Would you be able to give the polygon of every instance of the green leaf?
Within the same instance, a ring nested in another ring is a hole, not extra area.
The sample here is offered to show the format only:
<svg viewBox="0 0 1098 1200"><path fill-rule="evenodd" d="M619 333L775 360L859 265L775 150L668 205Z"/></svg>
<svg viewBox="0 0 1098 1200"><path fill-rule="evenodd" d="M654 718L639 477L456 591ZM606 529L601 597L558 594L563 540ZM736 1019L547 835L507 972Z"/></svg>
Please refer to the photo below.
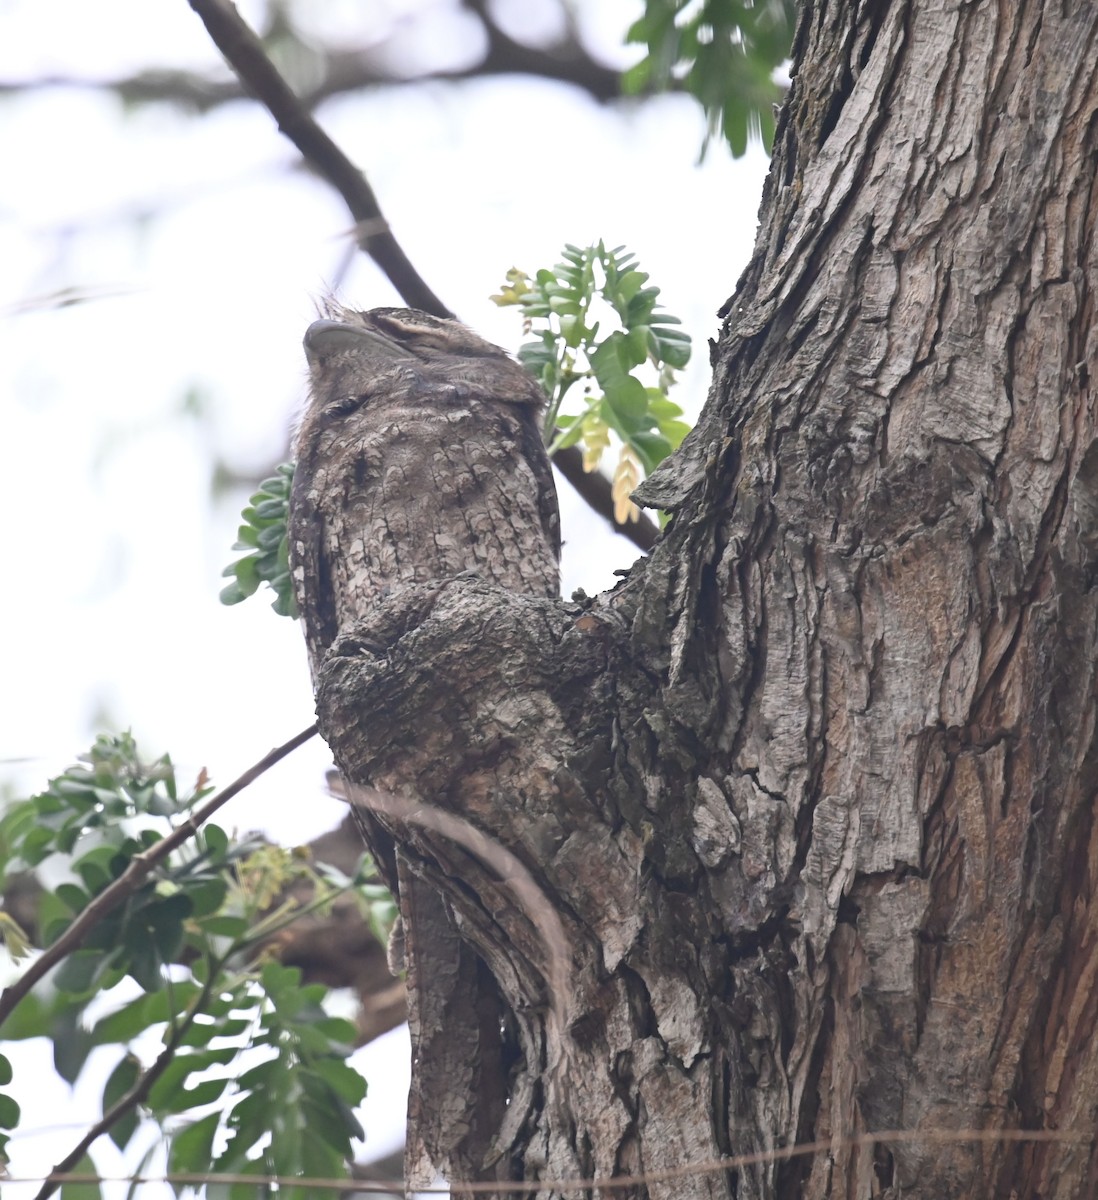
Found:
<svg viewBox="0 0 1098 1200"><path fill-rule="evenodd" d="M262 986L272 998L276 998L292 989L298 988L301 980L301 969L294 967L287 967L275 961L269 961L262 967L260 977Z"/></svg>
<svg viewBox="0 0 1098 1200"><path fill-rule="evenodd" d="M683 410L658 389L647 389L649 411L656 417L657 421L672 420L680 419L683 415Z"/></svg>
<svg viewBox="0 0 1098 1200"><path fill-rule="evenodd" d="M334 1058L322 1058L314 1063L313 1069L335 1093L349 1104L354 1105L360 1104L367 1094L367 1083L360 1073L349 1065L346 1061Z"/></svg>
<svg viewBox="0 0 1098 1200"><path fill-rule="evenodd" d="M188 981L178 981L168 988L142 995L124 1005L115 1012L103 1017L92 1029L93 1042L98 1045L126 1042L152 1026L170 1021L189 1007L198 997L200 990L196 984Z"/></svg>
<svg viewBox="0 0 1098 1200"><path fill-rule="evenodd" d="M186 1111L188 1104L184 1103L180 1106L185 1081L192 1070L204 1069L204 1064L196 1063L192 1055L177 1055L167 1066L154 1083L147 1097L147 1105L156 1113Z"/></svg>
<svg viewBox="0 0 1098 1200"><path fill-rule="evenodd" d="M211 936L229 938L233 940L241 939L248 932L249 924L245 918L220 915L216 915L208 917L202 917L200 923L203 930Z"/></svg>
<svg viewBox="0 0 1098 1200"><path fill-rule="evenodd" d="M191 904L191 916L196 919L216 913L224 902L228 892L228 881L223 877L209 877L203 881L188 887L186 894Z"/></svg>
<svg viewBox="0 0 1098 1200"><path fill-rule="evenodd" d="M673 420L659 421L659 432L667 441L672 451L677 450L691 428L686 422Z"/></svg>
<svg viewBox="0 0 1098 1200"><path fill-rule="evenodd" d="M742 157L746 152L748 140L748 119L750 111L739 97L730 97L723 109L723 131L734 158Z"/></svg>
<svg viewBox="0 0 1098 1200"><path fill-rule="evenodd" d="M657 362L663 362L676 369L683 369L689 361L691 354L691 338L677 329L656 328L649 326L648 331L648 350Z"/></svg>
<svg viewBox="0 0 1098 1200"><path fill-rule="evenodd" d="M15 1099L5 1093L0 1093L0 1128L7 1129L15 1129L18 1125L21 1111L19 1105Z"/></svg>
<svg viewBox="0 0 1098 1200"><path fill-rule="evenodd" d="M230 1046L209 1047L210 1039L240 1039L242 1035L253 1029L255 1022L252 1017L228 1018L223 1017L212 1024L195 1022L182 1039L181 1044L189 1046L208 1047L204 1052L209 1060L208 1065L231 1062L236 1052L236 1047Z"/></svg>
<svg viewBox="0 0 1098 1200"><path fill-rule="evenodd" d="M94 895L103 890L114 878L115 874L110 868L116 853L115 846L103 845L94 848L72 864L90 893Z"/></svg>
<svg viewBox="0 0 1098 1200"><path fill-rule="evenodd" d="M57 1011L51 1032L51 1039L54 1068L65 1082L73 1084L84 1066L92 1047L91 1034L81 1026L81 1008L75 1004Z"/></svg>
<svg viewBox="0 0 1098 1200"><path fill-rule="evenodd" d="M214 1112L189 1125L172 1137L169 1152L169 1171L173 1173L195 1173L209 1171L213 1144L221 1117L220 1113Z"/></svg>
<svg viewBox="0 0 1098 1200"><path fill-rule="evenodd" d="M588 333L580 312L573 314L561 315L560 324L561 335L566 345L572 348L578 347L583 341Z"/></svg>
<svg viewBox="0 0 1098 1200"><path fill-rule="evenodd" d="M48 828L38 827L28 831L21 848L21 857L30 866L36 865L51 852L54 840L54 833Z"/></svg>
<svg viewBox="0 0 1098 1200"><path fill-rule="evenodd" d="M258 1184L232 1183L228 1190L228 1200L254 1200L266 1190ZM266 1164L260 1160L254 1163L246 1161L238 1164L238 1173L260 1175L266 1173ZM279 1200L307 1200L296 1194L300 1189L288 1189L280 1188L278 1195ZM294 1194L290 1195L291 1190Z"/></svg>
<svg viewBox="0 0 1098 1200"><path fill-rule="evenodd" d="M281 464L274 475L265 479L241 513L242 522L233 550L248 552L224 569L222 574L232 580L220 593L221 602L229 605L236 604L257 592L261 585L266 584L275 592L275 598L272 607L281 614L293 616L297 614L288 569L288 507L292 484L293 469L291 464Z"/></svg>
<svg viewBox="0 0 1098 1200"><path fill-rule="evenodd" d="M642 384L628 372L628 358L627 343L624 335L615 339L609 338L591 355L596 377L604 390L606 400L613 413L612 423L622 436L638 422L643 423L648 411L647 395Z"/></svg>
<svg viewBox="0 0 1098 1200"><path fill-rule="evenodd" d="M623 93L627 95L637 95L643 91L649 86L651 78L651 65L647 59L643 59L624 71L619 79Z"/></svg>
<svg viewBox="0 0 1098 1200"><path fill-rule="evenodd" d="M286 501L282 498L271 498L262 501L255 506L254 517L255 522L261 521L280 520L285 516L286 508ZM275 481L275 487L279 483Z"/></svg>
<svg viewBox="0 0 1098 1200"><path fill-rule="evenodd" d="M161 973L162 960L153 942L142 938L139 931L137 938L129 942L126 947L128 952L126 962L128 974L145 990L151 992L158 990L164 983Z"/></svg>
<svg viewBox="0 0 1098 1200"><path fill-rule="evenodd" d="M193 906L190 897L182 891L163 897L146 891L135 896L126 909L126 920L122 931L121 964L146 991L156 991L164 984L160 967L177 959L182 948L184 937L184 921L190 916Z"/></svg>
<svg viewBox="0 0 1098 1200"><path fill-rule="evenodd" d="M70 883L61 883L54 890L54 896L73 914L81 912L90 902L90 895L77 885Z"/></svg>
<svg viewBox="0 0 1098 1200"><path fill-rule="evenodd" d="M128 1041L154 1024L166 1022L170 1015L167 1009L167 997L165 991L141 996L97 1022L92 1031L93 1039L96 1045L115 1044Z"/></svg>
<svg viewBox="0 0 1098 1200"><path fill-rule="evenodd" d="M235 581L222 589L219 593L219 600L223 605L230 606L237 604L248 598L247 595Z"/></svg>
<svg viewBox="0 0 1098 1200"><path fill-rule="evenodd" d="M96 1183L86 1183L66 1182L61 1185L60 1192L60 1200L101 1200L101 1192L100 1185ZM98 1174L95 1163L86 1153L72 1169L72 1174L85 1174L93 1176Z"/></svg>
<svg viewBox="0 0 1098 1200"><path fill-rule="evenodd" d="M551 453L555 453L557 450L566 448L575 444L580 441L583 436L584 430L583 425L577 422L561 436L556 439L552 444L551 449Z"/></svg>
<svg viewBox="0 0 1098 1200"><path fill-rule="evenodd" d="M638 325L628 331L625 342L628 349L627 361L631 367L639 365L644 362L648 354L650 337L650 328L646 325Z"/></svg>
<svg viewBox="0 0 1098 1200"><path fill-rule="evenodd" d="M298 615L296 601L290 589L289 577L287 576L283 579L276 579L272 581L272 585L278 593L271 606L277 615L294 618Z"/></svg>
<svg viewBox="0 0 1098 1200"><path fill-rule="evenodd" d="M94 980L105 964L105 955L99 950L91 950L83 949L75 951L64 960L54 977L55 986L60 990L72 994L82 994L89 990Z"/></svg>
<svg viewBox="0 0 1098 1200"><path fill-rule="evenodd" d="M186 1099L186 1109L192 1109L203 1107L220 1099L226 1088L232 1081L227 1078L203 1080L182 1090L181 1096ZM181 1109L176 1111L186 1111Z"/></svg>
<svg viewBox="0 0 1098 1200"><path fill-rule="evenodd" d="M670 443L662 434L641 431L637 431L630 440L630 444L640 457L646 473L651 473L673 449Z"/></svg>
<svg viewBox="0 0 1098 1200"><path fill-rule="evenodd" d="M3 1025L4 1041L15 1041L35 1037L49 1037L54 1027L57 1010L71 1005L71 999L67 996L55 993L49 1000L43 1000L37 992L32 992L22 998Z"/></svg>
<svg viewBox="0 0 1098 1200"><path fill-rule="evenodd" d="M104 1114L132 1089L141 1073L140 1064L134 1056L126 1053L118 1063L109 1077L104 1087L102 1099L102 1110ZM119 1149L125 1149L137 1127L138 1117L136 1106L110 1126L109 1134L111 1139Z"/></svg>
<svg viewBox="0 0 1098 1200"><path fill-rule="evenodd" d="M276 550L285 535L283 529L278 526L270 526L261 530L258 536L258 548L268 550Z"/></svg>
<svg viewBox="0 0 1098 1200"><path fill-rule="evenodd" d="M305 1103L302 1107L307 1132L320 1136L336 1155L337 1161L349 1155L351 1139L364 1137L364 1132L353 1112L338 1096L327 1094L319 1102Z"/></svg>

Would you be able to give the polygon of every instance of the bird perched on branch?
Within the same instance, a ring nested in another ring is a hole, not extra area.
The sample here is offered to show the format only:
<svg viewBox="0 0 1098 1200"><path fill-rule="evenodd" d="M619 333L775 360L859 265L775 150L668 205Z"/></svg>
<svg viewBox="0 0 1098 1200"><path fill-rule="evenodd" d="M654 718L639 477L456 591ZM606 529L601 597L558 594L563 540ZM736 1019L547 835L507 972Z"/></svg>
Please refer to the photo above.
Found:
<svg viewBox="0 0 1098 1200"><path fill-rule="evenodd" d="M360 312L331 307L326 318L309 325L304 341L311 379L309 402L298 433L289 520L290 565L314 678L336 636L369 617L380 600L406 586L443 582L468 571L513 592L552 597L558 595L559 519L552 473L539 427L544 396L536 381L504 352L459 323L410 309L383 308ZM492 1130L478 1129L478 1063L499 1056L505 1006L483 963L459 935L450 903L432 883L446 887L429 842L383 816L368 815L360 821L373 856L400 904L407 949L409 1016L417 1072L450 1082L454 1100L447 1114L417 1110L415 1081L409 1112L408 1171L430 1179L430 1166L459 1174L480 1168Z"/></svg>
<svg viewBox="0 0 1098 1200"><path fill-rule="evenodd" d="M290 551L295 590L314 673L338 631L367 614L377 598L404 584L448 579L468 570L518 593L558 595L559 521L552 473L541 436L539 418L544 396L534 379L508 355L457 321L439 319L413 309L383 308L362 312L338 309L308 327L304 341L311 377L310 400L299 430L290 519Z"/></svg>

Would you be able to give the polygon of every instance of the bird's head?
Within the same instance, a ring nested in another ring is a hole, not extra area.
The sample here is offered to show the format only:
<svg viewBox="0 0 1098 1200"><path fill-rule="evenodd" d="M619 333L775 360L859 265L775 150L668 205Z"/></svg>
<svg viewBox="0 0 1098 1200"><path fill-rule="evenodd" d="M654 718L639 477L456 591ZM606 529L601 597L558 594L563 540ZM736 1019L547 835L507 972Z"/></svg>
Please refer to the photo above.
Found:
<svg viewBox="0 0 1098 1200"><path fill-rule="evenodd" d="M420 310L405 308L378 308L362 312L329 306L327 316L309 325L304 337L305 352L314 376L339 370L341 364L389 366L404 360L413 363L451 358L506 357L505 351L482 338L456 320L438 318Z"/></svg>

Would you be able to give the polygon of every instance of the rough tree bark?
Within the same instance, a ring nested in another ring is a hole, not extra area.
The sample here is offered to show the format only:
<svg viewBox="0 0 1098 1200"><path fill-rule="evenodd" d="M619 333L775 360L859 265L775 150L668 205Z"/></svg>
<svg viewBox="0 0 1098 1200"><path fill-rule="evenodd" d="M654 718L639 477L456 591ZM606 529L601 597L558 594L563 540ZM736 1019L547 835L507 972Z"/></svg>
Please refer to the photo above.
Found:
<svg viewBox="0 0 1098 1200"><path fill-rule="evenodd" d="M1098 1105L1095 686L1098 622L1098 441L1095 412L1098 172L1098 7L1089 0L808 0L797 32L795 85L779 131L755 256L726 310L709 404L687 446L643 491L676 516L663 540L613 593L571 604L516 597L463 578L411 607L396 597L368 628L337 642L318 680L321 727L349 778L462 817L522 860L562 922L569 979L554 1020L547 945L499 873L428 825L404 828L410 860L444 891L511 1010L495 1053L445 1077L422 1061L415 1103L436 1125L409 1165L438 1152L455 1178L542 1179L652 1171L818 1138L831 1153L631 1187L624 1194L674 1197L1085 1196L1098 1193L1098 1154L1092 1144L938 1143L934 1130L1092 1130ZM473 1043L469 1014L439 1014L436 1041ZM923 1141L850 1142L852 1135L895 1128L927 1135Z"/></svg>

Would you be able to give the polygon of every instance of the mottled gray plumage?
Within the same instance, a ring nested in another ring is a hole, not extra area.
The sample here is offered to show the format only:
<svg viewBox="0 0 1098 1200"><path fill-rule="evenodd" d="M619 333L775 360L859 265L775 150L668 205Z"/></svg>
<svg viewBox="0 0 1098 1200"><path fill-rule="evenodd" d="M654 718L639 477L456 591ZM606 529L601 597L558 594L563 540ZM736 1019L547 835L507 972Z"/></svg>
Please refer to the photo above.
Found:
<svg viewBox="0 0 1098 1200"><path fill-rule="evenodd" d="M311 376L310 400L299 431L290 517L291 568L314 672L337 633L366 615L378 598L404 584L443 580L469 570L517 592L555 596L558 590L559 522L552 474L540 434L541 391L534 380L504 352L459 323L409 309L382 308L361 312L339 309L309 327L304 340Z"/></svg>
<svg viewBox="0 0 1098 1200"><path fill-rule="evenodd" d="M471 571L511 591L552 597L558 595L559 521L552 473L540 434L541 388L515 361L456 321L440 320L415 310L385 308L362 312L334 309L309 327L304 339L311 377L310 400L299 431L289 519L290 566L315 678L331 643L403 586L431 584ZM354 810L379 868L399 901L406 945L409 1021L417 1078L429 1096L445 1083L455 1100L443 1113L417 1104L415 1085L410 1100L405 1173L428 1183L438 1169L456 1179L479 1174L503 1109L485 1124L482 1072L505 1057L506 1005L489 973L462 936L447 894L448 879L427 833L386 815ZM435 797L418 798L427 807Z"/></svg>

